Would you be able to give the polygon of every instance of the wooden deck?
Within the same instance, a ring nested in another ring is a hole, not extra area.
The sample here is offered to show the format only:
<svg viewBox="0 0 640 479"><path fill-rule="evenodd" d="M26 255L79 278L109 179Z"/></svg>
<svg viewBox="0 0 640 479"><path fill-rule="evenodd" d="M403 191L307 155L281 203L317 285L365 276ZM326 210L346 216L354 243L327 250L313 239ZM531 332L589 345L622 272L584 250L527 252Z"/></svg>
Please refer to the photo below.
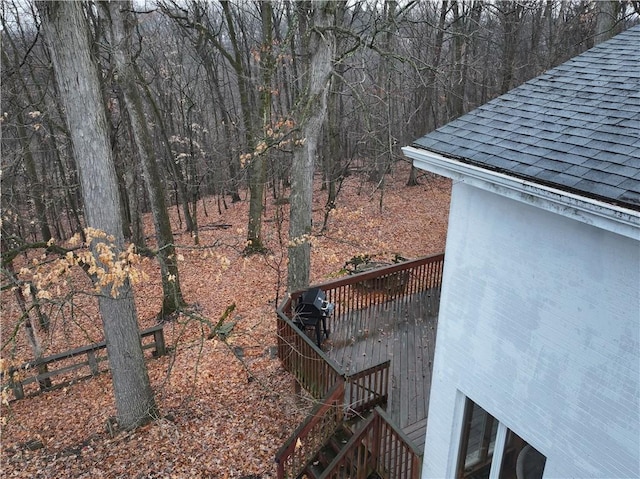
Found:
<svg viewBox="0 0 640 479"><path fill-rule="evenodd" d="M436 333L439 290L434 289L407 297L399 301L350 312L333 323L335 328L322 346L326 354L340 365L346 373L352 374L391 359L390 395L386 410L392 419L420 450L424 449L426 422Z"/></svg>
<svg viewBox="0 0 640 479"><path fill-rule="evenodd" d="M337 415L344 424L360 411L373 410L325 471L328 477L356 476L364 461L375 471L393 479L419 479L420 463L424 445L440 290L444 263L444 254L437 254L343 277L314 286L323 291L334 308L326 322L331 334L320 349L315 342L317 332L305 327L306 335L300 329L296 311L306 290L292 292L277 311L278 355L283 365L312 396L320 401L314 410L286 441L276 455L279 479L300 476L322 451L297 446L309 442L314 430ZM339 409L329 408L321 415L316 409L334 403L336 393L341 399ZM386 412L375 406L384 402L386 397Z"/></svg>

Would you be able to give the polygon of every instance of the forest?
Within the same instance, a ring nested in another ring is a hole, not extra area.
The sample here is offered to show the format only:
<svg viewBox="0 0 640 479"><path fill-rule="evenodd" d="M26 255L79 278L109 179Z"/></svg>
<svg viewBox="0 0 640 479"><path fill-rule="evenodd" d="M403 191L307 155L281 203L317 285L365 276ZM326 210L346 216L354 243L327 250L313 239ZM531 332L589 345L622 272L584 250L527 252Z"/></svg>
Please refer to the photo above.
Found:
<svg viewBox="0 0 640 479"><path fill-rule="evenodd" d="M399 148L639 22L640 2L577 0L351 0L347 1L143 0L62 2L6 0L1 3L1 226L0 341L2 468L5 477L274 477L273 454L309 409L311 400L296 389L273 355L275 309L287 294L344 273L353 258L412 258L444 251L450 182L414 169L402 155ZM19 399L9 383L27 374L24 364L104 340L110 372L79 381L70 376L63 388L34 382ZM163 325L168 354L151 360L142 347L139 330Z"/></svg>

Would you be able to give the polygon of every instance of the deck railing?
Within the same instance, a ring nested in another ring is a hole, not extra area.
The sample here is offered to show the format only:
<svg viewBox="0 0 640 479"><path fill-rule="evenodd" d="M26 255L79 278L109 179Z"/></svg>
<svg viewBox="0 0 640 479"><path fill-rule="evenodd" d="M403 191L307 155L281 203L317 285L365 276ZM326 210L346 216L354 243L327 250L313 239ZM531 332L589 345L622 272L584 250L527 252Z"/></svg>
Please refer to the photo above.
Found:
<svg viewBox="0 0 640 479"><path fill-rule="evenodd" d="M315 285L325 292L327 300L335 305L332 315L327 319L327 326L330 331L336 329L336 323L340 321L348 321L349 313L365 309L373 309L383 305L389 307L394 303L410 300L419 293L440 289L444 262L444 254L439 254L384 267L374 270L347 276L338 279ZM291 299L288 303L287 317L291 318L291 313L302 291L291 294ZM437 301L434 301L434 307L437 307Z"/></svg>
<svg viewBox="0 0 640 479"><path fill-rule="evenodd" d="M388 306L395 302L408 300L419 293L431 290L437 291L441 284L444 253L385 267L375 270L348 276L317 285L325 292L328 301L334 303L334 311L327 321L328 331L335 330L336 322L349 320L349 313L359 310L384 305ZM295 376L299 383L317 399L323 398L339 378L345 376L342 368L329 358L315 343L300 332L291 319L298 300L304 291L298 291L291 294L278 311L277 329L278 339L278 355L285 368ZM433 308L438 308L436 298Z"/></svg>
<svg viewBox="0 0 640 479"><path fill-rule="evenodd" d="M294 478L298 476L319 450L330 438L341 424L343 419L344 380L338 380L322 401L318 403L307 418L296 430L289 439L280 449L276 455L277 471L277 478Z"/></svg>
<svg viewBox="0 0 640 479"><path fill-rule="evenodd" d="M377 407L358 432L352 436L348 443L327 467L320 477L322 479L365 479L375 472L379 476L389 479L419 479L421 471L420 451L416 450L412 443L400 430L396 429L383 410Z"/></svg>
<svg viewBox="0 0 640 479"><path fill-rule="evenodd" d="M354 374L346 376L346 381L345 402L346 408L345 415L351 416L361 412L371 410L372 408L386 403L388 399L389 375L390 359L384 362Z"/></svg>
<svg viewBox="0 0 640 479"><path fill-rule="evenodd" d="M300 332L299 328L286 318L279 317L277 326L278 336L278 355L285 369L295 376L299 384L307 390L314 398L319 399L323 398L337 382L343 380L344 374L338 365L331 361L312 340Z"/></svg>

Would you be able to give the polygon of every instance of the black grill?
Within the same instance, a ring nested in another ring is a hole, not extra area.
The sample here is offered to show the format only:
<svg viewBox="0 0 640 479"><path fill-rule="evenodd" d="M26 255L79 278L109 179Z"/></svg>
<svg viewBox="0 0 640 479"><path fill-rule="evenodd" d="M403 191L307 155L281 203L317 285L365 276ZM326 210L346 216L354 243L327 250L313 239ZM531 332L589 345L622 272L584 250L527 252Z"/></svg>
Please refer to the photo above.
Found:
<svg viewBox="0 0 640 479"><path fill-rule="evenodd" d="M326 326L326 318L330 316L334 308L334 304L327 301L325 292L318 288L312 288L303 293L295 309L294 322L300 329L305 330L308 328L314 328L316 333L316 344L321 347L323 333L325 338L329 338L329 332Z"/></svg>

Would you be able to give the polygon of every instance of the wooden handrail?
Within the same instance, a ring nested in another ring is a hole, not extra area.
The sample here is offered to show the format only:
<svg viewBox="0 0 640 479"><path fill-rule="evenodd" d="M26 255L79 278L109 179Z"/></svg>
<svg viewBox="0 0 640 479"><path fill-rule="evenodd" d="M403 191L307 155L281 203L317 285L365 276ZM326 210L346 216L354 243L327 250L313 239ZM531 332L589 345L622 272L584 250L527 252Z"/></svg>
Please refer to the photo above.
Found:
<svg viewBox="0 0 640 479"><path fill-rule="evenodd" d="M323 398L336 383L336 382L344 377L344 372L335 362L325 355L317 345L305 335L283 314L279 314L277 322L278 355L285 369L295 376L299 384L303 387L316 399Z"/></svg>
<svg viewBox="0 0 640 479"><path fill-rule="evenodd" d="M361 428L354 434L320 476L320 479L366 479L375 469L375 465L372 461L373 457L368 446L375 441L373 434L376 429L379 418L374 412L365 421Z"/></svg>
<svg viewBox="0 0 640 479"><path fill-rule="evenodd" d="M100 372L99 363L107 359L107 355L99 356L99 352L106 349L106 341L92 344L26 362L19 366L11 367L7 372L2 374L2 379L8 376L8 385L13 391L15 399L24 399L24 386L31 383L38 382L41 392L66 385L69 381L62 382L55 386L51 386L51 379L62 374L71 372L84 367L89 367L90 373L82 378L95 375ZM153 341L142 345L143 349L153 348L152 356L157 357L167 354L163 331L163 325L159 324L140 332L141 340L146 337L153 336ZM51 371L48 366L83 355L86 355L86 360L74 363ZM28 377L15 381L15 375L25 371L32 374Z"/></svg>
<svg viewBox="0 0 640 479"><path fill-rule="evenodd" d="M350 440L324 471L319 479L366 479L373 471L388 479L419 479L421 471L421 454L403 432L396 428L393 423L381 408L377 407L357 433L352 436Z"/></svg>
<svg viewBox="0 0 640 479"><path fill-rule="evenodd" d="M342 423L343 413L344 381L339 379L323 400L317 404L309 415L278 451L275 458L277 465L277 479L283 479L287 477L297 477L317 452L328 440Z"/></svg>
<svg viewBox="0 0 640 479"><path fill-rule="evenodd" d="M363 411L367 411L374 407L386 403L388 399L389 379L389 368L392 361L388 360L369 368L345 377L347 385L348 395L345 401L347 406L346 415L351 416Z"/></svg>
<svg viewBox="0 0 640 479"><path fill-rule="evenodd" d="M444 253L433 255L378 268L376 269L342 277L314 285L325 292L343 286L352 284L361 283L367 280L375 279L402 271L414 269L422 265L434 263L438 263L444 260ZM304 291L300 291L299 295Z"/></svg>
<svg viewBox="0 0 640 479"><path fill-rule="evenodd" d="M380 448L377 455L377 470L384 473L389 479L396 478L416 479L420 478L421 472L422 453L413 443L403 431L397 427L385 411L380 408L376 408L375 413L380 417L380 427L378 444Z"/></svg>
<svg viewBox="0 0 640 479"><path fill-rule="evenodd" d="M427 276L423 275L415 275L411 283L422 283L422 286L408 285L413 287L403 294L412 294L427 289L440 286L442 275L442 268L444 260L444 253L443 253L420 258L367 271L330 280L322 283L314 284L314 287L318 287L327 294L331 291L347 286L362 284L368 281L391 276L400 272L415 270L425 266L432 265L434 266ZM301 296L306 289L292 292L284 301L279 309L289 317L292 310L291 306L295 304L295 300ZM328 296L327 300L332 300Z"/></svg>
<svg viewBox="0 0 640 479"><path fill-rule="evenodd" d="M403 300L419 293L433 289L440 289L444 262L444 254L438 254L383 267L373 270L351 275L314 285L324 291L328 301L334 304L333 314L327 318L327 326L329 330L335 330L338 322L347 320L351 312ZM306 290L294 291L282 304L278 310L278 314L292 321L292 312L295 308L298 299Z"/></svg>

